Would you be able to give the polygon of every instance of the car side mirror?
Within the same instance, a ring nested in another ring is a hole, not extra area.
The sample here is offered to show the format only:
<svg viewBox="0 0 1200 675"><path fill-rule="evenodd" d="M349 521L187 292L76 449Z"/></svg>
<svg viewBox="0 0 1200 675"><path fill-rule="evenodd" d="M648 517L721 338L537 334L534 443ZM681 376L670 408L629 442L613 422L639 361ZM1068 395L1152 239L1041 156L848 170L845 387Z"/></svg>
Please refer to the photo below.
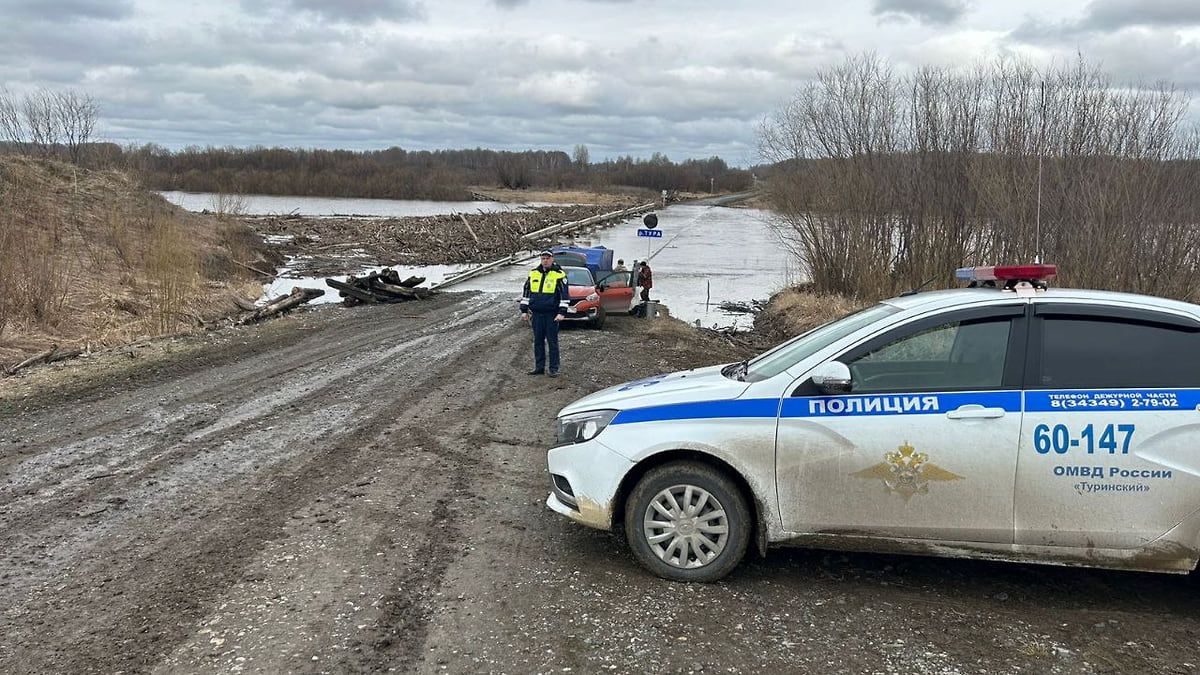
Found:
<svg viewBox="0 0 1200 675"><path fill-rule="evenodd" d="M597 286L597 291L599 292L603 292L608 289L607 288L606 284L602 283Z"/></svg>
<svg viewBox="0 0 1200 675"><path fill-rule="evenodd" d="M850 371L847 365L838 361L830 361L817 366L812 372L811 379L814 385L825 394L833 395L848 394L852 389L852 379Z"/></svg>

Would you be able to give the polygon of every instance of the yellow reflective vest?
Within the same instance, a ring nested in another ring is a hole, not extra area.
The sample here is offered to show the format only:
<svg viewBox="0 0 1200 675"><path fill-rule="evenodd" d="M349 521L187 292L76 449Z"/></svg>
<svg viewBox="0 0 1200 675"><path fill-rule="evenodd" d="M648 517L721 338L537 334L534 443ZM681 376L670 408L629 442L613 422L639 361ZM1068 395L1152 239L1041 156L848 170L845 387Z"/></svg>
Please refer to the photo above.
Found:
<svg viewBox="0 0 1200 675"><path fill-rule="evenodd" d="M522 313L530 312L541 313L556 313L565 314L569 305L569 289L566 274L558 264L554 264L550 269L546 270L539 265L531 270L524 286L520 307Z"/></svg>

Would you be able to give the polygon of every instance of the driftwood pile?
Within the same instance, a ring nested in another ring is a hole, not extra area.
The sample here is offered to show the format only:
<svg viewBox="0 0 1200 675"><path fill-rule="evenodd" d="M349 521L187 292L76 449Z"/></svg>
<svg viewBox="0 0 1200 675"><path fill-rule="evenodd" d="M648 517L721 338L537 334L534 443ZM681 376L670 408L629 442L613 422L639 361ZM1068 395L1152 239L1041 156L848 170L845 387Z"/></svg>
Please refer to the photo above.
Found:
<svg viewBox="0 0 1200 675"><path fill-rule="evenodd" d="M509 211L393 218L337 217L269 217L252 219L253 227L266 234L291 235L292 241L277 246L293 255L322 256L332 253L343 254L349 245L361 250L367 257L393 264L423 265L434 264L461 264L493 259L530 247L523 235L557 223L570 222L618 208L591 206L549 206Z"/></svg>
<svg viewBox="0 0 1200 675"><path fill-rule="evenodd" d="M388 268L359 277L349 275L345 281L326 279L327 285L338 290L345 306L354 306L360 304L391 303L429 298L433 293L430 289L418 287L426 281L425 277L413 276L401 281L398 271Z"/></svg>

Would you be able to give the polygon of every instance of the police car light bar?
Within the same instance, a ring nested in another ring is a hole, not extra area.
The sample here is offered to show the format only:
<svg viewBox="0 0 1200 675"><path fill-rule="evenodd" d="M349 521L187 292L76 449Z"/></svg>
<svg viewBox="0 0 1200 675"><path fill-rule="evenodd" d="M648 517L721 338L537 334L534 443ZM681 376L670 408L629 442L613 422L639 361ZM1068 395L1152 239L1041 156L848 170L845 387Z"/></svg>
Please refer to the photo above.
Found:
<svg viewBox="0 0 1200 675"><path fill-rule="evenodd" d="M1027 265L976 267L966 267L957 269L955 275L957 280L975 282L1021 280L1032 280L1041 281L1056 276L1056 265L1050 264L1033 264Z"/></svg>

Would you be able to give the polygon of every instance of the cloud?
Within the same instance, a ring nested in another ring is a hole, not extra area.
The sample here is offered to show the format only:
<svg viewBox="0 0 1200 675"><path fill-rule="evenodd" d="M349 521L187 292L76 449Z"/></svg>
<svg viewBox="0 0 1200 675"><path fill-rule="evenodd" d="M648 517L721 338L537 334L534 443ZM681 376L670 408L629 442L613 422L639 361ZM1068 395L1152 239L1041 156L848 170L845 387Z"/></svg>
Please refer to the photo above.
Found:
<svg viewBox="0 0 1200 675"><path fill-rule="evenodd" d="M1079 28L1102 31L1112 31L1131 26L1174 26L1178 27L1200 25L1200 3L1195 0L1094 0L1087 7Z"/></svg>
<svg viewBox="0 0 1200 675"><path fill-rule="evenodd" d="M5 21L42 19L68 22L78 19L118 20L131 17L135 12L131 0L57 0L53 2L42 0L8 0L4 4Z"/></svg>
<svg viewBox="0 0 1200 675"><path fill-rule="evenodd" d="M1200 89L1200 43L1186 39L1175 30L1168 28L1135 26L1107 32L1085 30L1076 22L1045 24L1028 20L1005 38L1008 44L1017 47L1032 45L1034 60L1045 66L1070 64L1082 57L1085 62L1096 66L1119 85L1131 84L1135 86L1166 81L1185 90Z"/></svg>
<svg viewBox="0 0 1200 675"><path fill-rule="evenodd" d="M1196 34L1168 26L1188 19L1189 3L1143 0L1150 9L1138 14L1132 1L1074 0L1071 7L1035 0L988 3L965 0L872 0L868 3L799 3L789 0L732 3L727 0L344 0L207 0L181 13L173 0L0 0L0 82L16 93L43 87L83 89L99 101L104 140L184 145L272 145L366 149L397 145L413 149L472 147L568 149L586 143L595 158L663 152L675 159L720 155L733 162L754 160L756 124L820 71L864 50L876 51L902 71L926 64L950 65L1010 52L1040 64L1074 60L1077 49L1120 81L1176 80L1182 88L1200 78ZM916 22L954 27L913 31ZM1022 24L1022 7L1033 12Z"/></svg>
<svg viewBox="0 0 1200 675"><path fill-rule="evenodd" d="M1029 16L1010 34L1012 38L1026 43L1048 45L1081 40L1091 36L1116 33L1132 28L1181 28L1200 25L1200 3L1195 0L1093 0L1085 9L1082 16L1078 20L1048 22Z"/></svg>
<svg viewBox="0 0 1200 675"><path fill-rule="evenodd" d="M871 13L885 21L914 21L925 24L944 25L956 22L966 13L967 7L966 0L874 0Z"/></svg>
<svg viewBox="0 0 1200 675"><path fill-rule="evenodd" d="M376 21L406 22L425 19L427 14L423 3L419 0L273 0L266 2L259 0L242 0L242 7L249 13L258 13L265 9L273 9L285 14L295 12L307 12L329 21L341 21L351 23L370 23Z"/></svg>

